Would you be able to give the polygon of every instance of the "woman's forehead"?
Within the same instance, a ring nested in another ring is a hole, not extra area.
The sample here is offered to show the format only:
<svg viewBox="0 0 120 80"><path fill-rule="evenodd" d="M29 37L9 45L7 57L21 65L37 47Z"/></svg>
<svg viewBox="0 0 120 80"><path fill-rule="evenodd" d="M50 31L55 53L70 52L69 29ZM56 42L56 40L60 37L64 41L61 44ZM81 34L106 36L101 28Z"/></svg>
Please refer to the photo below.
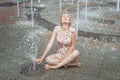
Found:
<svg viewBox="0 0 120 80"><path fill-rule="evenodd" d="M63 14L62 17L70 17L70 15L68 14Z"/></svg>

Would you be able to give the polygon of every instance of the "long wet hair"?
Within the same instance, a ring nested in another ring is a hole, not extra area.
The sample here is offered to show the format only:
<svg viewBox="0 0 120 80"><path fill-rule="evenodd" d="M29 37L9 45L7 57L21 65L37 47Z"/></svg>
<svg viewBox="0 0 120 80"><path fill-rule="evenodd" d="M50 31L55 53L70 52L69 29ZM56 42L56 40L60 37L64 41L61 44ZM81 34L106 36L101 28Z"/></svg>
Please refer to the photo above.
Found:
<svg viewBox="0 0 120 80"><path fill-rule="evenodd" d="M63 13L60 17L60 26L62 26L62 17L64 14L68 14L70 16L70 20L69 27L71 27L72 23L71 15L70 14L65 12L66 13Z"/></svg>

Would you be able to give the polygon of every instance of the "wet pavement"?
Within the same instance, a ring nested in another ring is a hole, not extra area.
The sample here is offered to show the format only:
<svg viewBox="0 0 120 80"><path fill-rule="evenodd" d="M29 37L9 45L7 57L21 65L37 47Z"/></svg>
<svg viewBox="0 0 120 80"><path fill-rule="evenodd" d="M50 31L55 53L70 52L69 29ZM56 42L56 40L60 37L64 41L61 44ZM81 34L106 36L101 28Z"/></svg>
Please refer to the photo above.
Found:
<svg viewBox="0 0 120 80"><path fill-rule="evenodd" d="M44 63L39 65L32 62L33 59L40 56L44 50L50 38L52 31L55 26L59 24L59 15L60 17L59 8L59 1L53 0L52 1L46 0L41 0L41 3L34 1L35 7L37 7L37 10L34 16L35 26L31 28L31 20L29 12L25 12L27 13L25 15L22 11L21 17L12 19L11 21L10 16L15 16L17 15L15 6L10 7L6 7L0 6L0 39L0 80L57 80L110 80L120 80L120 67L119 69L120 63L120 28L119 19L120 21L119 13L112 13L108 15L104 14L104 15L100 12L99 11L101 17L99 18L95 16L90 16L90 12L88 13L90 18L87 19L91 21L88 21L86 24L82 13L84 8L83 7L81 8L80 19L81 19L79 25L78 37L76 45L76 50L77 48L80 52L79 61L81 62L82 66L83 67L74 67L62 68L55 70L50 70L46 71L43 67ZM67 11L72 14L73 20L73 27L75 27L76 9L76 1L74 1L74 5L71 5L71 1L67 0L64 0L63 6L62 9ZM90 0L89 4L90 6L95 5L94 8L90 8L89 10L96 10L96 6L99 5L108 6L106 7L110 8L109 4L116 3L114 2L110 1L108 5L109 0L105 0L105 3L101 4L95 2L95 4ZM53 46L48 55L54 53L56 53L58 46L57 42L55 42L54 46ZM30 11L30 8L28 4L25 11ZM85 1L81 2L81 6L84 6L84 2ZM103 20L106 22L102 22L101 19L105 19ZM110 21L115 21L114 24ZM109 10L108 12L106 11L105 13L109 13ZM110 22L112 23L111 24L107 24ZM107 23L105 20L108 20ZM112 5L115 6L116 4ZM97 15L98 11L96 14ZM97 20L99 21L94 21Z"/></svg>

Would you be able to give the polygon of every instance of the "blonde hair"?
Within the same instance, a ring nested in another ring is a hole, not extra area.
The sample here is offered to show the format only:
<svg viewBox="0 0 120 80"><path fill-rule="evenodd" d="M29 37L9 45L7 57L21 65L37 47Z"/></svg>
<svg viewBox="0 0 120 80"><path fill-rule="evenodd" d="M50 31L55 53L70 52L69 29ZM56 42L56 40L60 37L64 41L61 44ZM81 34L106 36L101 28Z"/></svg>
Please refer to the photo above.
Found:
<svg viewBox="0 0 120 80"><path fill-rule="evenodd" d="M64 14L68 14L70 17L70 21L69 26L73 25L72 24L72 20L71 16L68 12L64 12L60 17L60 26L62 26L62 17Z"/></svg>

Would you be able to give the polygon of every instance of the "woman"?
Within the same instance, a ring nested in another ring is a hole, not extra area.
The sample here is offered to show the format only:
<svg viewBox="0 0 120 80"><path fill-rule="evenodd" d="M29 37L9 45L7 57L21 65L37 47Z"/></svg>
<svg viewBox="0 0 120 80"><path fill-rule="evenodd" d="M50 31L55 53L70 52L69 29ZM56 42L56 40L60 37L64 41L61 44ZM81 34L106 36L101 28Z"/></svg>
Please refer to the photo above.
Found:
<svg viewBox="0 0 120 80"><path fill-rule="evenodd" d="M60 24L60 26L56 26L54 29L50 40L41 58L35 59L35 62L39 63L39 64L43 62L44 58L45 60L48 63L44 65L46 66L44 66L46 70L51 69L55 69L59 68L63 66L65 67L70 66L81 66L80 62L77 59L77 58L79 55L80 54L78 50L75 50L76 38L76 33L74 28L72 27L71 26L71 17L70 15L65 13L65 15L64 13L61 17ZM47 54L50 49L52 46L56 38L57 42L58 40L59 47L58 52L55 54L53 54L47 57L46 56ZM46 57L46 59L45 58Z"/></svg>

